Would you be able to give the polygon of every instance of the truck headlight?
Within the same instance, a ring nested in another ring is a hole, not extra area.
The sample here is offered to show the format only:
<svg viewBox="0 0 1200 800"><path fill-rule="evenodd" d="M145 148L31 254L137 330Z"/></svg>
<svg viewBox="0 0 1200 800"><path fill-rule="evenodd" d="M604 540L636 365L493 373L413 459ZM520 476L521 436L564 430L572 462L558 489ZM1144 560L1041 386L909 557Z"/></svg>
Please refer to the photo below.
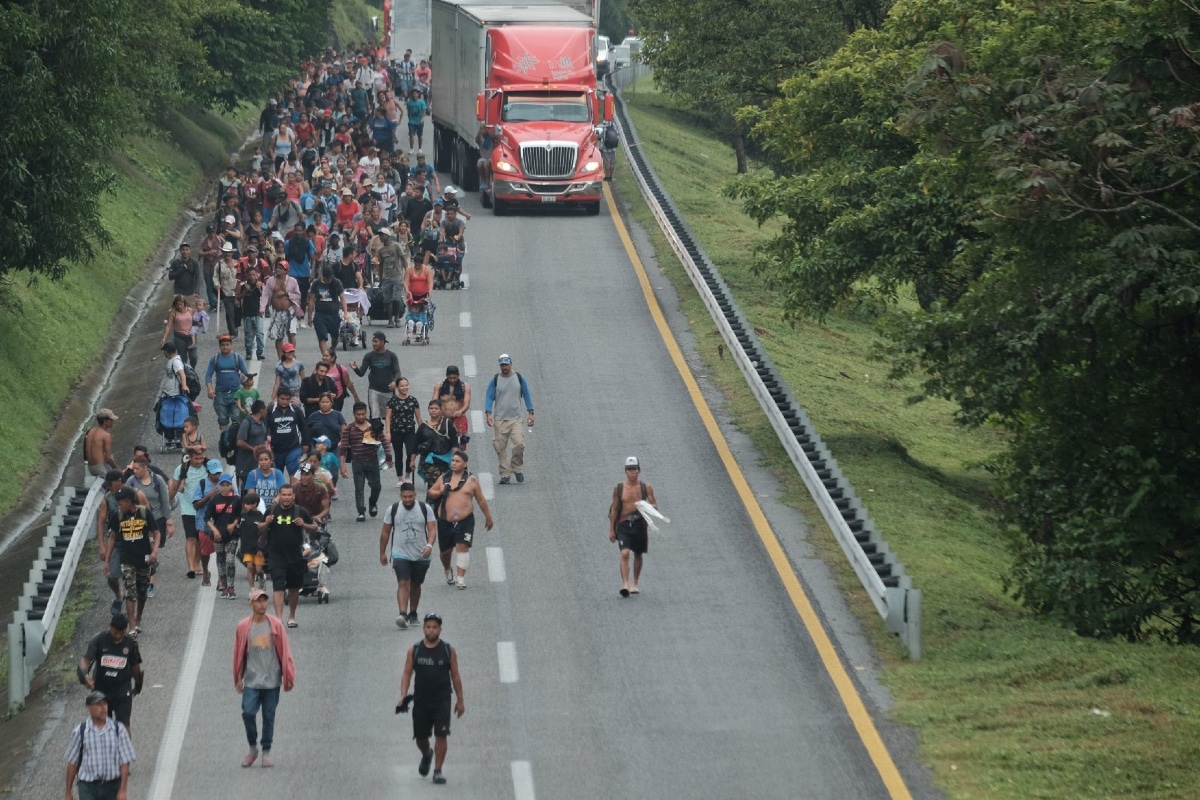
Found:
<svg viewBox="0 0 1200 800"><path fill-rule="evenodd" d="M501 160L496 163L495 170L499 172L518 173L519 171L514 165L506 161Z"/></svg>
<svg viewBox="0 0 1200 800"><path fill-rule="evenodd" d="M593 161L588 161L581 170L585 173L590 173L594 172L600 168L600 163Z"/></svg>

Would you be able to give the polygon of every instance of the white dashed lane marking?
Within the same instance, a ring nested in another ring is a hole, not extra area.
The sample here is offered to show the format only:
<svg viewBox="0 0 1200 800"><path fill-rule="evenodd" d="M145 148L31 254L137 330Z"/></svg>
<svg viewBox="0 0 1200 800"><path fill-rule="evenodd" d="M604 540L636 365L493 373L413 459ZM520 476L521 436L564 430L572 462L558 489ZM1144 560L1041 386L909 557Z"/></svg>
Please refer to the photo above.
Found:
<svg viewBox="0 0 1200 800"><path fill-rule="evenodd" d="M473 409L468 412L471 428L473 434L480 434L485 432L486 428L486 419L483 411Z"/></svg>
<svg viewBox="0 0 1200 800"><path fill-rule="evenodd" d="M497 642L497 648L499 667L499 675L501 683L515 683L518 679L517 657L516 656L515 646L513 642Z"/></svg>
<svg viewBox="0 0 1200 800"><path fill-rule="evenodd" d="M485 498L491 503L494 499L494 482L493 475L489 472L476 473L481 489Z"/></svg>
<svg viewBox="0 0 1200 800"><path fill-rule="evenodd" d="M486 547L486 553L490 582L504 582L506 579L506 572L502 547Z"/></svg>
<svg viewBox="0 0 1200 800"><path fill-rule="evenodd" d="M535 800L535 796L530 761L513 761L511 765L515 800Z"/></svg>
<svg viewBox="0 0 1200 800"><path fill-rule="evenodd" d="M476 358L472 355L464 355L463 360L463 371L467 377L475 377L477 374L477 367Z"/></svg>
<svg viewBox="0 0 1200 800"><path fill-rule="evenodd" d="M469 328L472 326L471 319L471 312L461 312L459 316L459 321L460 327L465 328Z"/></svg>

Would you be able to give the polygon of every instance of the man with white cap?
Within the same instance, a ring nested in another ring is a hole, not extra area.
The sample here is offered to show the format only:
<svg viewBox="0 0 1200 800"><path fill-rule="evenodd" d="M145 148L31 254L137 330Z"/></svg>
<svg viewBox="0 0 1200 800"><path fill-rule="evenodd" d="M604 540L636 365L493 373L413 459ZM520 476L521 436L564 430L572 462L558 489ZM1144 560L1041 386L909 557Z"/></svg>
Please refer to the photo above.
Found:
<svg viewBox="0 0 1200 800"><path fill-rule="evenodd" d="M653 488L640 480L640 462L636 456L628 456L625 461L625 480L614 488L609 514L609 540L618 544L620 551L619 569L622 580L622 587L619 593L623 599L640 592L639 582L644 556L648 549L647 525L636 505L641 501L648 502L652 507L657 508ZM630 556L632 552L633 574L630 581Z"/></svg>
<svg viewBox="0 0 1200 800"><path fill-rule="evenodd" d="M513 369L511 356L506 353L498 358L500 372L494 375L488 386L485 397L486 424L494 429L493 444L499 461L500 484L509 485L514 475L518 483L524 482L523 463L525 426L534 427L534 409L528 385L524 377ZM511 446L511 459L508 451Z"/></svg>

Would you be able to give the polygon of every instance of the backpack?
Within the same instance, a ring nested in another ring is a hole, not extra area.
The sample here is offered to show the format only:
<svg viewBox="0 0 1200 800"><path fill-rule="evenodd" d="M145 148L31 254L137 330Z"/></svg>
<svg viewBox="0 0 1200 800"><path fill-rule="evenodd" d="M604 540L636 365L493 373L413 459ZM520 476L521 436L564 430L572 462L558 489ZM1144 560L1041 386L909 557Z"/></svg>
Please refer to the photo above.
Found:
<svg viewBox="0 0 1200 800"><path fill-rule="evenodd" d="M239 426L231 424L225 430L221 432L218 445L220 454L227 462L232 463L235 459L237 455L237 430Z"/></svg>
<svg viewBox="0 0 1200 800"><path fill-rule="evenodd" d="M395 517L400 503L395 503L391 506L388 524L392 527L391 536L389 543L389 554L394 542L395 524ZM422 512L422 517L427 520L428 514L428 506L423 501L417 500L417 504L420 508Z"/></svg>
<svg viewBox="0 0 1200 800"><path fill-rule="evenodd" d="M605 148L614 149L619 145L620 139L619 132L614 123L609 123L606 127L603 136L603 144Z"/></svg>
<svg viewBox="0 0 1200 800"><path fill-rule="evenodd" d="M190 400L195 401L199 395L201 390L201 382L199 377L194 368L188 362L184 361L183 366L184 375L188 388L187 394Z"/></svg>

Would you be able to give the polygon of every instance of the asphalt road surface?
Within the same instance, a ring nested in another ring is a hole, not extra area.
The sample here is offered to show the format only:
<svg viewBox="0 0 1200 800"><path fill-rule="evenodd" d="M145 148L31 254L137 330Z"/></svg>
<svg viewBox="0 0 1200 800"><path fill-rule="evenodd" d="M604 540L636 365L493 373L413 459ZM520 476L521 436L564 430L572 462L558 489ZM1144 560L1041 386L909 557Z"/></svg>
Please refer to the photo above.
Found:
<svg viewBox="0 0 1200 800"><path fill-rule="evenodd" d="M244 573L239 571L238 600L229 601L185 578L181 534L166 546L157 597L149 602L141 642L149 679L134 706L133 731L138 753L131 798L224 798L453 797L460 798L886 798L888 793L761 545L661 340L607 210L599 217L554 214L495 219L468 197L468 290L437 293L437 323L429 347L402 347L394 330L391 344L423 405L448 364L458 364L474 390L471 463L491 500L496 527L477 534L465 592L446 586L434 565L420 607L445 617L444 638L458 649L467 714L454 722L443 788L419 777L409 718L393 714L404 655L421 634L396 629L395 578L376 558L382 511L397 498L394 471L385 472L380 518L354 523L353 487L344 480L332 527L342 560L333 570L331 605L303 598L291 639L296 661L296 688L279 702L273 770L239 768L246 746L230 669L234 626L248 611ZM626 456L637 455L671 525L652 537L639 597L620 598L616 547L607 541L607 508ZM484 391L503 351L530 383L537 412L526 450L525 483L498 487L490 435L481 422ZM47 725L21 791L29 799L62 797L62 750L71 725L83 717L82 688ZM299 359L310 368L317 360L316 336L307 328L298 335ZM893 755L905 775L920 773L909 751ZM215 416L206 402L203 433L216 445ZM361 356L360 350L341 354L343 365ZM216 349L210 334L201 361ZM267 376L276 363L268 347Z"/></svg>

